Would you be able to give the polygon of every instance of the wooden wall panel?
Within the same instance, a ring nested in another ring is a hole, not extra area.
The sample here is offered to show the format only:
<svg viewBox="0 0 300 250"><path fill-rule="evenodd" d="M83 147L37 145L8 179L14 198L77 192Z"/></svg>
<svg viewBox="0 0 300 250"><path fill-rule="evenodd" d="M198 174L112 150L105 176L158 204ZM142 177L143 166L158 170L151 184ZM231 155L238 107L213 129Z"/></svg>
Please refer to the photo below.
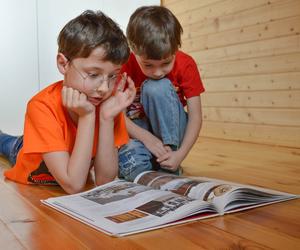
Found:
<svg viewBox="0 0 300 250"><path fill-rule="evenodd" d="M286 18L290 17L299 16L300 2L299 0L292 0L287 1L282 0L273 4L264 5L264 6L252 9L246 9L243 11L224 16L220 16L213 18L206 18L205 16L201 16L202 19L194 23L189 24L185 24L181 22L184 28L183 39L188 38L193 38L200 35L209 34L223 31L228 30L240 28L241 29L248 26L256 24L267 23ZM227 8L231 8L230 4ZM180 16L178 16L180 22ZM240 0L242 2L246 1Z"/></svg>
<svg viewBox="0 0 300 250"><path fill-rule="evenodd" d="M295 147L299 148L300 134L300 127L278 126L260 125L259 123L258 125L238 123L229 123L222 121L218 122L208 121L204 121L202 129L200 134L207 137L227 139L229 140L246 141L255 143L259 143L272 145L283 146Z"/></svg>
<svg viewBox="0 0 300 250"><path fill-rule="evenodd" d="M283 37L247 43L233 45L205 50L196 51L189 53L194 59L202 64L201 62L204 62L204 64L215 62L239 60L256 57L254 58L260 57L281 55L285 54L296 53L300 51L300 35L293 36Z"/></svg>
<svg viewBox="0 0 300 250"><path fill-rule="evenodd" d="M257 108L243 108L221 107L203 107L203 116L206 121L212 121L217 122L219 121L237 123L261 125L266 125L289 126L300 127L300 109L289 109Z"/></svg>
<svg viewBox="0 0 300 250"><path fill-rule="evenodd" d="M289 54L277 56L271 56L254 58L242 60L229 61L219 62L208 64L200 64L199 69L201 73L203 78L211 78L229 76L260 74L284 73L287 72L300 72L300 53L293 53Z"/></svg>
<svg viewBox="0 0 300 250"><path fill-rule="evenodd" d="M202 7L208 6L214 3L219 2L221 1L219 0L189 0L185 2L185 4L182 3L182 1L175 0L171 1L173 0L168 1L163 1L165 6L166 4L172 12L177 14L178 15L181 13L189 12L193 10L193 9L197 9Z"/></svg>
<svg viewBox="0 0 300 250"><path fill-rule="evenodd" d="M245 108L250 107L256 107L267 108L265 107L274 108L300 108L300 90L287 90L282 91L278 91L270 92L266 91L238 92L232 92L220 93L222 92L214 93L208 92L204 94L202 99L204 107L241 107Z"/></svg>
<svg viewBox="0 0 300 250"><path fill-rule="evenodd" d="M202 136L283 146L300 147L300 0L255 0L251 1L237 0L166 0L161 3L172 10L182 24L184 30L182 49L194 58L200 71L206 90L202 97L204 124L201 132Z"/></svg>
<svg viewBox="0 0 300 250"><path fill-rule="evenodd" d="M249 42L255 41L259 41L267 39L300 34L300 16L296 16L277 20L270 22L260 24L256 24L239 28L233 29L211 34L206 34L195 37L183 39L183 44L182 48L186 51L196 51L205 50L213 48Z"/></svg>
<svg viewBox="0 0 300 250"><path fill-rule="evenodd" d="M267 6L273 3L279 2L281 0L254 0L250 1L234 0L223 0L225 1L220 1L204 6L201 8L197 8L197 6L190 6L190 11L182 13L183 14L178 14L178 18L180 18L182 25L192 24L204 22L207 20L235 14L245 10L250 10L255 8L259 8ZM230 6L230 8L227 7Z"/></svg>
<svg viewBox="0 0 300 250"><path fill-rule="evenodd" d="M285 72L283 73L272 73L266 74L242 75L230 77L210 78L205 79L206 94L211 92L216 93L220 92L223 93L225 92L254 91L262 90L260 91L291 90L300 90L300 72Z"/></svg>

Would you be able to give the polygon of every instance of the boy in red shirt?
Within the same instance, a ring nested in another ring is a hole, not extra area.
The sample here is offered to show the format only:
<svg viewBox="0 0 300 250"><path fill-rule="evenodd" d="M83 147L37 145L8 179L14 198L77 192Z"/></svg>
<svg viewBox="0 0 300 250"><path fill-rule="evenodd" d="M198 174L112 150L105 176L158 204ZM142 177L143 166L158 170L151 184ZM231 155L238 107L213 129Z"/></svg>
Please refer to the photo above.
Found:
<svg viewBox="0 0 300 250"><path fill-rule="evenodd" d="M24 137L14 137L0 132L0 152L8 157L14 166L5 172L6 178L25 184L58 184L68 193L75 193L83 190L91 167L93 166L95 171L95 183L99 185L113 180L118 173L118 159L117 148L128 142L128 135L126 129L124 116L121 111L133 101L135 94L134 82L124 74L120 74L121 65L128 60L129 52L128 44L124 35L116 23L101 12L86 11L66 24L59 34L57 62L58 69L64 76L64 80L54 83L37 94L28 102L25 120ZM123 91L127 79L129 88Z"/></svg>
<svg viewBox="0 0 300 250"><path fill-rule="evenodd" d="M128 62L123 66L122 71L127 73L134 81L137 92L135 100L127 109L127 116L126 121L127 129L132 140L121 148L119 152L119 158L120 176L132 181L139 173L147 170L158 169L175 173L179 173L181 163L192 147L198 137L202 122L200 95L204 90L196 64L190 56L178 50L181 45L182 28L178 20L167 8L159 6L148 6L139 8L131 15L127 29L127 38L132 51ZM187 113L183 109L187 104Z"/></svg>

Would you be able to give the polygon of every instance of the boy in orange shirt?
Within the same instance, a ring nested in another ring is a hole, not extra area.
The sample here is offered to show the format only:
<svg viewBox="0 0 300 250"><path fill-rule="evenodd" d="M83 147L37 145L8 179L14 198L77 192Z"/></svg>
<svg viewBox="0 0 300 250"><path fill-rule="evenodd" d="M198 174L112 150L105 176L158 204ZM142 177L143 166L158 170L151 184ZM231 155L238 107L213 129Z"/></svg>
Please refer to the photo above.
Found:
<svg viewBox="0 0 300 250"><path fill-rule="evenodd" d="M66 24L59 34L58 41L57 68L64 76L64 80L50 85L32 98L28 104L25 118L24 137L15 137L0 132L0 153L7 156L14 166L4 173L7 178L24 184L58 184L68 193L76 193L84 189L91 166L94 166L96 184L99 185L113 180L118 175L118 156L117 149L128 141L124 118L121 111L131 103L135 96L135 89L133 81L124 74L120 74L121 65L127 61L129 54L129 48L125 37L118 25L101 12L86 11ZM124 86L127 81L129 86L124 92Z"/></svg>

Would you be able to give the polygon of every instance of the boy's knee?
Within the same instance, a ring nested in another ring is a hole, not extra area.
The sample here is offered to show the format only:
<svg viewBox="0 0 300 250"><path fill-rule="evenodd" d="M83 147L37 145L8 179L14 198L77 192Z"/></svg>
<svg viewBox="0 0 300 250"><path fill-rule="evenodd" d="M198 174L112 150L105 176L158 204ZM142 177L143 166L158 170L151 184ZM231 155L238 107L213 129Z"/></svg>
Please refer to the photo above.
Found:
<svg viewBox="0 0 300 250"><path fill-rule="evenodd" d="M119 177L124 179L128 181L132 181L141 173L147 171L152 170L152 166L150 161L144 160L139 159L136 154L135 150L130 150L119 154Z"/></svg>
<svg viewBox="0 0 300 250"><path fill-rule="evenodd" d="M163 78L158 80L147 79L144 83L142 88L142 92L143 96L148 96L152 97L163 98L166 94L168 92L172 90L173 88L172 82L168 79L167 78Z"/></svg>
<svg viewBox="0 0 300 250"><path fill-rule="evenodd" d="M147 171L152 170L151 158L151 154L147 151L144 145L140 142L136 140L131 140L128 144L124 145L119 151L119 177L129 181L133 181L136 177L138 175L143 172Z"/></svg>

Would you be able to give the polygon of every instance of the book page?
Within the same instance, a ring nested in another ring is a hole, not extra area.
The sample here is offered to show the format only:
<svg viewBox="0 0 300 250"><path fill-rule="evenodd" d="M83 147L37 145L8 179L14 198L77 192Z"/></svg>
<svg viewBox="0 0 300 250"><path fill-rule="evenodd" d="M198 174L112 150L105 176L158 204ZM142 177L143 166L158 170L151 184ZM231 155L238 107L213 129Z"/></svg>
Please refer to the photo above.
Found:
<svg viewBox="0 0 300 250"><path fill-rule="evenodd" d="M229 211L243 207L256 205L279 200L289 199L296 196L285 193L253 186L239 184L216 179L201 177L191 177L179 176L167 173L149 171L141 174L136 178L135 182L155 189L166 190L195 199L197 199L214 204L217 211L221 214L223 214L227 211Z"/></svg>
<svg viewBox="0 0 300 250"><path fill-rule="evenodd" d="M199 199L205 201L211 201L216 198L222 197L235 188L233 185L225 184L212 180L204 178L204 179L199 178L195 179L190 177L180 176L162 172L157 172L149 171L145 172L136 178L135 183L150 187L155 189L166 190L195 199Z"/></svg>
<svg viewBox="0 0 300 250"><path fill-rule="evenodd" d="M151 187L144 186L129 182L118 180L79 194L65 196L44 200L43 203L57 209L99 229L107 233L115 235L119 235L155 227L178 220L200 211L203 213L215 213L210 204L196 200L170 192L152 189Z"/></svg>

